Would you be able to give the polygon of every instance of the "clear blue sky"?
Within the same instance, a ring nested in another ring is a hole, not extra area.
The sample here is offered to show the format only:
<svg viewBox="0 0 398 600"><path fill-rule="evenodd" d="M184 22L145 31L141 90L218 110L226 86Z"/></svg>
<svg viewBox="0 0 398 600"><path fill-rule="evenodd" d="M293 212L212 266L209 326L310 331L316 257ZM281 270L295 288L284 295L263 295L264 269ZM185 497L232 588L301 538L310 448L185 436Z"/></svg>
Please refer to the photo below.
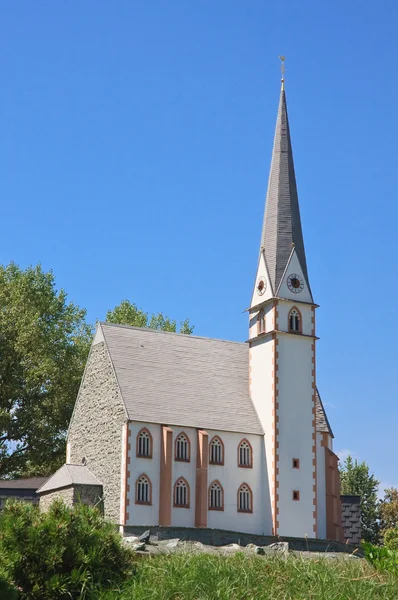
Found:
<svg viewBox="0 0 398 600"><path fill-rule="evenodd" d="M397 406L397 357L396 338L398 283L396 262L398 125L396 64L398 57L398 3L394 0L353 2L298 0L270 3L262 0L74 1L68 3L21 0L2 4L0 24L0 172L2 228L0 239L0 262L17 261L22 267L39 262L55 272L58 286L64 287L73 301L87 308L89 320L103 319L107 310L127 297L148 311L162 311L179 320L189 316L198 335L238 340L247 339L247 308L255 273L280 84L278 53L287 55L286 86L305 241L312 289L318 304L318 382L335 434L335 449L365 459L383 483L398 484L396 456Z"/></svg>

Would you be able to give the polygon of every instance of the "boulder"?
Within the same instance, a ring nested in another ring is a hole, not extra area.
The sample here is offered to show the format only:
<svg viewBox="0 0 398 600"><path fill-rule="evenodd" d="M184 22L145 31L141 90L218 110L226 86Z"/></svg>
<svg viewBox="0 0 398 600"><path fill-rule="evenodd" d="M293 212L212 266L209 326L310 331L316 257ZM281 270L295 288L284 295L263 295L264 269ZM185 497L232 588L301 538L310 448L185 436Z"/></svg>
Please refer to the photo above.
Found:
<svg viewBox="0 0 398 600"><path fill-rule="evenodd" d="M146 531L138 537L138 540L146 544L150 542L150 530L148 530Z"/></svg>

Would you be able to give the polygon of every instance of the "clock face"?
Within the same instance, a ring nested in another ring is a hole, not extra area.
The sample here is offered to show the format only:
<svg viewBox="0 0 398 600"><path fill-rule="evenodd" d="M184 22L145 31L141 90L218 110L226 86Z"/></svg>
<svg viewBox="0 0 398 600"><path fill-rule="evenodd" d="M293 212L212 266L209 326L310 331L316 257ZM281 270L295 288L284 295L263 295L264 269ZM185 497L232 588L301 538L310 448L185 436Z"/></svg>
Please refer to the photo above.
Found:
<svg viewBox="0 0 398 600"><path fill-rule="evenodd" d="M304 288L304 282L303 278L299 275L295 273L293 273L288 276L287 281L287 285L290 291L294 293L300 293Z"/></svg>
<svg viewBox="0 0 398 600"><path fill-rule="evenodd" d="M265 277L260 277L257 283L257 291L258 295L262 296L265 293L267 285L266 286L266 281Z"/></svg>

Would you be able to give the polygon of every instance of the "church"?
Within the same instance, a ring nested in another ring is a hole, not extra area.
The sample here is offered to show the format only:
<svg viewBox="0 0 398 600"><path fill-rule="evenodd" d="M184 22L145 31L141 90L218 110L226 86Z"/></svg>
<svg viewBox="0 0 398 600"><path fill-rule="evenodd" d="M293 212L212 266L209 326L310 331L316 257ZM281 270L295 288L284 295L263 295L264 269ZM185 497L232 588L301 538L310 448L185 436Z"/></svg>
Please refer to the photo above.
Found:
<svg viewBox="0 0 398 600"><path fill-rule="evenodd" d="M316 305L311 289L302 231L284 84L282 80L257 269L252 290L248 290L248 342L235 342L104 323L98 323L68 432L66 464L38 490L41 504L57 496L71 502L74 487L87 485L100 492L105 516L126 531L134 526L208 528L256 534L342 540L340 492L337 458L333 451L333 435L316 384Z"/></svg>

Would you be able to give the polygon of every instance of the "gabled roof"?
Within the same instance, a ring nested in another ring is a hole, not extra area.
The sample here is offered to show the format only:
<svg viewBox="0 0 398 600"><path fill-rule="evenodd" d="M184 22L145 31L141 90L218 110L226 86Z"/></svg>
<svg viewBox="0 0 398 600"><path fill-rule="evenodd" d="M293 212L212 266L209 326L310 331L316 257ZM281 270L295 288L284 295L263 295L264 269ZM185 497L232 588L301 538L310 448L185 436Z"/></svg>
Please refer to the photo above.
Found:
<svg viewBox="0 0 398 600"><path fill-rule="evenodd" d="M262 434L263 430L253 404L249 396L249 344L211 339L133 327L99 323L111 359L129 420L244 433Z"/></svg>
<svg viewBox="0 0 398 600"><path fill-rule="evenodd" d="M0 489L36 490L46 482L50 477L31 477L29 478L22 478L7 480L0 480Z"/></svg>
<svg viewBox="0 0 398 600"><path fill-rule="evenodd" d="M39 494L57 489L68 487L72 485L102 485L98 480L85 465L65 464L57 470L55 474L50 477L47 482L38 489L37 492Z"/></svg>
<svg viewBox="0 0 398 600"><path fill-rule="evenodd" d="M285 92L282 86L278 111L271 164L266 200L266 204L261 241L261 248L263 248L273 290L275 295L280 283L294 244L304 276L309 287L308 275L301 223L292 149Z"/></svg>
<svg viewBox="0 0 398 600"><path fill-rule="evenodd" d="M316 391L316 430L320 432L324 432L329 433L333 438L334 435L327 417L318 389Z"/></svg>

